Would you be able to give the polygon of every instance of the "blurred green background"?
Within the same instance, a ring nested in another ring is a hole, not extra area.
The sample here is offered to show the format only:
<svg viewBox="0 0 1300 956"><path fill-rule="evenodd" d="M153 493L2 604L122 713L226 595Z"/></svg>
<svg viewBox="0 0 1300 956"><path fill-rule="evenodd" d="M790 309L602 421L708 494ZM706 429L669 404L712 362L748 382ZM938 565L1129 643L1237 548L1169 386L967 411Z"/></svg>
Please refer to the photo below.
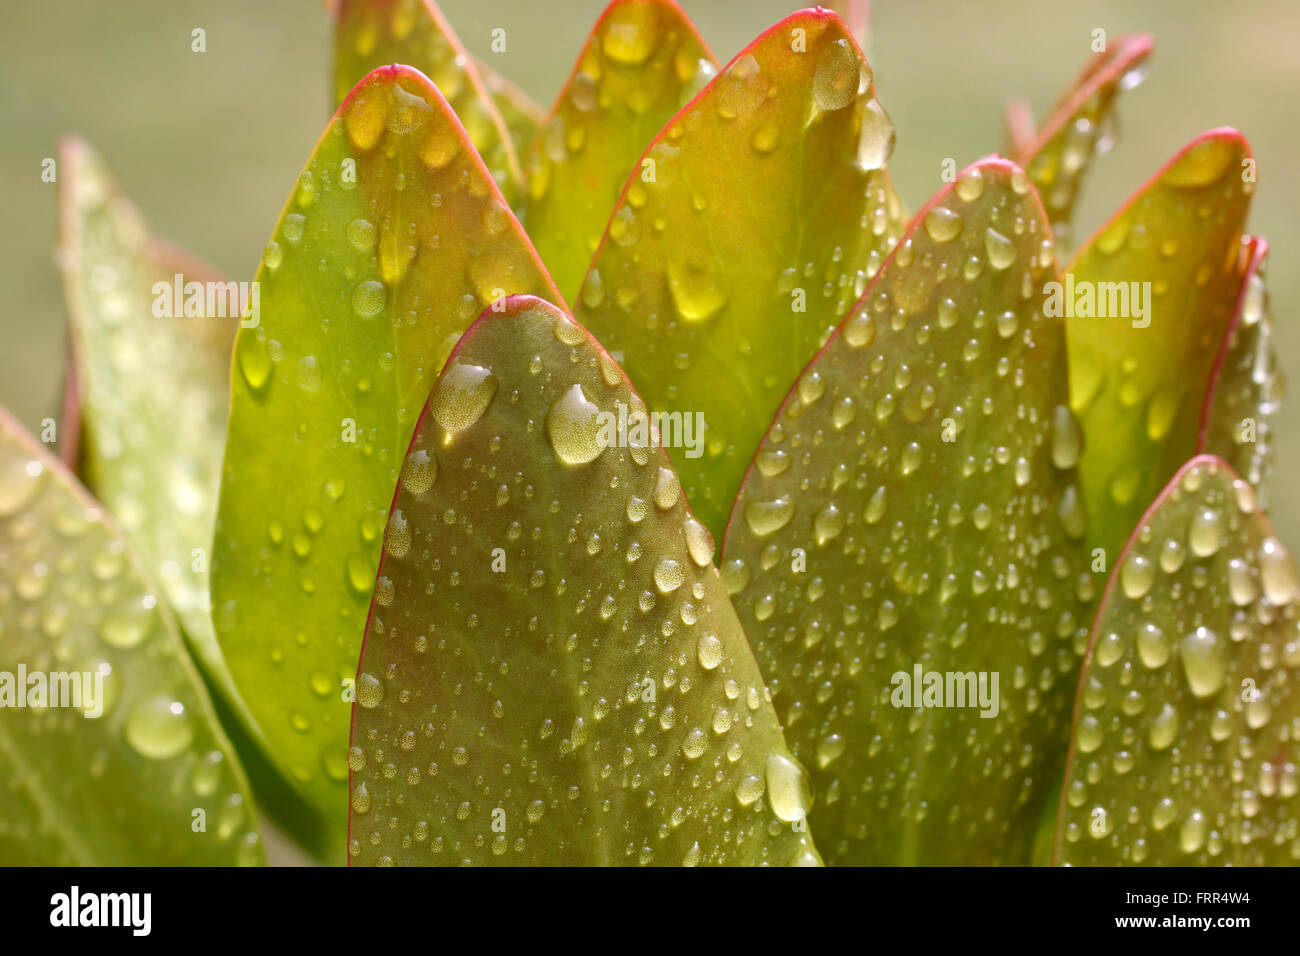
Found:
<svg viewBox="0 0 1300 956"><path fill-rule="evenodd" d="M6 0L0 47L0 172L8 227L0 232L0 277L8 306L0 316L0 400L30 426L56 413L63 366L64 309L53 258L56 188L40 180L42 159L55 156L59 136L76 131L101 151L158 236L172 240L236 278L250 279L277 215L329 114L330 20L320 0ZM1152 32L1158 41L1147 82L1120 102L1119 146L1100 160L1088 180L1076 235L1087 235L1182 144L1207 128L1231 124L1246 133L1259 161L1259 183L1249 229L1272 240L1270 283L1283 366L1300 370L1300 330L1287 320L1300 300L1300 277L1292 265L1300 251L1300 184L1282 174L1300 150L1300 125L1295 118L1300 66L1293 47L1300 34L1300 4L1292 0L1128 0L1023 3L1004 0L876 0L867 52L899 137L889 169L911 209L938 188L941 159L953 156L959 166L1002 147L1002 107L1008 97L1026 95L1039 118L1087 60L1092 30ZM603 6L603 0L446 0L441 5L466 45L549 106ZM798 4L789 0L682 0L682 4L723 63ZM1277 486L1285 488L1300 450L1300 397L1279 415ZM1300 506L1276 493L1273 517L1292 548L1300 548ZM489 53L492 29L506 28L508 52ZM207 53L191 53L191 29L206 30Z"/></svg>

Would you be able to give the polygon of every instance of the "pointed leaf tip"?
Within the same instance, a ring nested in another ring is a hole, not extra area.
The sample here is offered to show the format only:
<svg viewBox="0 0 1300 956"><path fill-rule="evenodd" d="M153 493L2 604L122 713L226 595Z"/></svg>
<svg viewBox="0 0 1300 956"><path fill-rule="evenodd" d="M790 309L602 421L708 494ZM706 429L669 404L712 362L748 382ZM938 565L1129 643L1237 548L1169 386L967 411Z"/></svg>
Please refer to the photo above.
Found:
<svg viewBox="0 0 1300 956"><path fill-rule="evenodd" d="M1266 510L1271 496L1270 482L1274 457L1272 416L1278 411L1286 388L1285 375L1280 366L1273 334L1271 309L1265 281L1268 241L1256 237L1246 237L1241 246L1245 272L1231 320L1221 344L1202 411L1197 451L1221 455L1255 488L1261 508Z"/></svg>
<svg viewBox="0 0 1300 956"><path fill-rule="evenodd" d="M351 854L355 864L637 865L819 863L803 820L809 806L803 771L786 750L760 674L713 565L709 533L692 518L668 459L643 426L645 407L622 372L586 331L558 309L533 297L514 297L468 330L432 391L406 457L390 516L358 673L351 750Z"/></svg>
<svg viewBox="0 0 1300 956"><path fill-rule="evenodd" d="M796 13L764 33L670 121L642 157L652 162L653 176L634 175L627 183L584 284L576 316L623 362L653 409L702 419L706 433L694 446L669 449L699 518L718 534L749 457L786 388L873 275L901 231L901 207L884 166L893 145L893 127L876 97L871 71L840 19L827 10Z"/></svg>
<svg viewBox="0 0 1300 956"><path fill-rule="evenodd" d="M1058 772L1074 681L1095 589L1083 563L1084 518L1077 484L1078 429L1067 407L1064 326L1044 315L1045 286L1059 278L1045 213L1023 170L996 157L971 166L925 206L848 316L797 380L756 453L733 507L720 570L770 686L791 747L811 772L819 809L810 822L826 859L851 864L1027 862L1037 808ZM952 696L932 697L934 679Z"/></svg>
<svg viewBox="0 0 1300 956"><path fill-rule="evenodd" d="M1138 524L1117 561L1093 626L1075 705L1074 729L1056 836L1055 861L1076 865L1296 865L1300 855L1295 836L1300 810L1293 728L1300 719L1300 695L1297 690L1300 571L1259 510L1253 490L1220 459L1209 455L1194 458L1179 469Z"/></svg>
<svg viewBox="0 0 1300 956"><path fill-rule="evenodd" d="M434 0L340 0L336 13L335 32L335 101L341 103L362 78L383 65L399 63L411 65L432 79L452 107L503 193L513 202L522 184L522 167L512 138L474 59L469 55Z"/></svg>
<svg viewBox="0 0 1300 956"><path fill-rule="evenodd" d="M1152 36L1144 34L1126 34L1113 38L1105 51L1096 54L1049 114L1036 134L1026 105L1018 104L1008 112L1008 132L1012 145L1012 155L1026 170L1043 197L1057 242L1063 246L1070 241L1070 218L1083 179L1095 155L1109 151L1116 137L1115 102L1119 93L1137 87L1143 78L1143 62L1155 46Z"/></svg>
<svg viewBox="0 0 1300 956"><path fill-rule="evenodd" d="M1246 141L1233 129L1212 130L1190 143L1136 193L1079 251L1053 301L1054 313L1065 316L1069 332L1071 404L1083 425L1086 449L1081 466L1094 546L1115 555L1136 521L1177 468L1196 451L1201 411L1212 368L1232 317L1245 266L1239 245L1254 185L1253 164Z"/></svg>
<svg viewBox="0 0 1300 956"><path fill-rule="evenodd" d="M346 822L347 685L355 671L386 513L412 428L444 360L467 325L494 301L513 293L534 293L561 302L533 249L445 100L423 74L408 66L385 66L371 73L351 92L320 139L266 247L259 272L260 322L240 331L235 348L231 408L213 565L213 618L231 668L279 763L339 831Z"/></svg>
<svg viewBox="0 0 1300 956"><path fill-rule="evenodd" d="M630 176L653 175L654 161L637 163L646 146L670 118L718 72L718 64L681 9L670 0L616 0L603 11L531 149L525 220L561 290L575 300L621 189Z"/></svg>

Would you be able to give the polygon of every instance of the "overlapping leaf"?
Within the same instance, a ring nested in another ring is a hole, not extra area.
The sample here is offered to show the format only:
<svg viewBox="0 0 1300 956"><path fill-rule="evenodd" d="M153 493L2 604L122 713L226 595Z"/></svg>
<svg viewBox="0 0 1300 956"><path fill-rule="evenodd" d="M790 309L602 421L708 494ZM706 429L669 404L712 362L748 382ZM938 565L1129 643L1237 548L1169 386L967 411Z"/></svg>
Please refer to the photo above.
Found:
<svg viewBox="0 0 1300 956"><path fill-rule="evenodd" d="M513 203L522 182L521 164L508 128L481 76L476 61L471 58L433 0L341 0L336 15L335 48L335 102L342 103L354 86L375 69L390 64L408 64L430 77L456 114L474 146L506 197Z"/></svg>
<svg viewBox="0 0 1300 956"><path fill-rule="evenodd" d="M840 328L801 376L763 440L734 505L723 550L722 574L762 668L791 746L812 773L818 806L810 824L827 861L861 864L1026 862L1038 808L1058 768L1094 585L1083 564L1084 520L1078 486L1079 431L1067 405L1065 326L1044 314L1046 284L1059 279L1046 217L1025 173L1004 159L987 159L966 170L928 205Z"/></svg>
<svg viewBox="0 0 1300 956"><path fill-rule="evenodd" d="M517 156L522 164L523 158L537 137L545 118L545 112L522 90L482 59L475 57L474 62L484 86L502 119L509 134Z"/></svg>
<svg viewBox="0 0 1300 956"><path fill-rule="evenodd" d="M697 516L717 534L748 460L790 383L874 274L899 233L901 209L884 166L893 144L893 127L875 97L871 71L840 19L824 10L794 14L762 35L672 120L644 155L653 162L653 182L639 169L629 180L583 287L577 317L622 362L654 411L675 415L670 451ZM685 425L702 417L705 436L685 435Z"/></svg>
<svg viewBox="0 0 1300 956"><path fill-rule="evenodd" d="M501 315L489 312L460 340L417 426L393 504L361 662L353 727L351 853L355 863L552 865L817 864L804 819L808 809L806 776L787 751L756 663L713 566L713 539L691 515L665 453L651 443L643 405L616 364L578 324L539 299L518 296ZM626 431L614 427L602 415L632 423Z"/></svg>
<svg viewBox="0 0 1300 956"><path fill-rule="evenodd" d="M564 295L575 298L629 173L650 176L657 173L652 166L637 166L642 152L669 119L717 73L717 63L680 8L670 0L614 0L597 22L531 153L525 218L539 251Z"/></svg>
<svg viewBox="0 0 1300 956"><path fill-rule="evenodd" d="M1071 404L1082 421L1087 449L1080 463L1093 545L1114 556L1143 512L1178 467L1196 452L1201 409L1215 361L1230 324L1245 265L1240 250L1242 230L1254 185L1249 147L1238 132L1222 129L1205 134L1184 148L1107 223L1078 254L1052 307L1068 316Z"/></svg>
<svg viewBox="0 0 1300 956"><path fill-rule="evenodd" d="M252 727L212 631L209 600L209 564L226 421L231 349L243 306L236 283L226 283L207 268L149 237L141 219L88 145L70 138L61 147L61 263L69 308L76 401L82 417L81 467L91 488L126 531L179 618L198 662L229 703ZM65 434L76 422L63 422Z"/></svg>
<svg viewBox="0 0 1300 956"><path fill-rule="evenodd" d="M221 865L262 863L263 853L244 774L213 713L205 688L190 662L172 616L128 543L66 468L4 412L0 411L0 779L0 861L7 865Z"/></svg>
<svg viewBox="0 0 1300 956"><path fill-rule="evenodd" d="M1181 468L1128 541L1100 605L1079 687L1072 745L1060 814L1056 860L1077 865L1294 865L1300 861L1300 795L1296 767L1300 757L1294 731L1300 718L1297 670L1300 666L1300 572L1257 508L1254 491L1219 458L1201 455Z"/></svg>
<svg viewBox="0 0 1300 956"><path fill-rule="evenodd" d="M1232 322L1222 344L1202 413L1198 451L1221 456L1255 487L1261 509L1268 508L1269 484L1273 463L1273 431L1271 419L1279 407L1285 388L1285 377L1280 368L1272 330L1272 319L1264 276L1268 247L1267 241L1251 237L1243 242L1242 253L1245 263L1245 277L1238 294Z"/></svg>
<svg viewBox="0 0 1300 956"><path fill-rule="evenodd" d="M1041 194L1058 244L1068 242L1070 217L1082 181L1095 154L1108 150L1114 139L1114 101L1120 92L1137 86L1143 76L1141 64L1153 49L1152 37L1140 33L1114 37L1105 51L1096 54L1035 134L1023 106L1017 104L1008 113L1008 131L1014 159L1023 166Z"/></svg>
<svg viewBox="0 0 1300 956"><path fill-rule="evenodd" d="M327 128L279 221L260 268L260 326L241 330L235 348L231 411L213 568L214 621L232 671L279 761L337 826L342 827L346 805L347 704L339 682L353 678L380 549L380 534L411 430L443 361L466 326L489 304L509 292L535 292L561 302L513 216L444 100L422 74L405 66L379 69L359 85Z"/></svg>

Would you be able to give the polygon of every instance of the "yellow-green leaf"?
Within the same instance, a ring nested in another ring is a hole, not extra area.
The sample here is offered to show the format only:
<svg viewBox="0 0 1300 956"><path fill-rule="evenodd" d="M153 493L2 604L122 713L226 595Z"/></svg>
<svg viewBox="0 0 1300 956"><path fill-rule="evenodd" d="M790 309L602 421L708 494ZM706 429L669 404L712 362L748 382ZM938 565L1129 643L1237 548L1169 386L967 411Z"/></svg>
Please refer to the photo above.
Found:
<svg viewBox="0 0 1300 956"><path fill-rule="evenodd" d="M139 558L109 518L64 466L4 411L0 409L0 779L0 861L9 866L253 865L263 863L263 852L245 775L215 716L206 691L187 654L173 617Z"/></svg>
<svg viewBox="0 0 1300 956"><path fill-rule="evenodd" d="M653 183L638 174L630 179L584 284L577 316L626 368L653 411L671 414L684 425L664 437L697 515L717 535L753 450L793 379L864 288L899 235L901 208L884 166L893 145L893 127L877 100L870 69L841 20L826 10L808 10L791 16L764 33L670 122L644 155L656 165ZM683 428L702 418L704 436Z"/></svg>
<svg viewBox="0 0 1300 956"><path fill-rule="evenodd" d="M614 0L596 24L531 151L525 219L539 251L564 295L575 298L628 176L656 177L655 162L639 162L643 151L668 120L718 72L716 60L679 7L670 0Z"/></svg>
<svg viewBox="0 0 1300 956"><path fill-rule="evenodd" d="M96 154L84 142L70 138L61 145L60 258L67 300L81 422L80 463L88 485L122 526L175 611L200 667L256 736L253 722L236 689L212 629L209 598L209 569L228 402L231 348L244 304L237 283L225 281L211 269L150 238L138 211L124 196ZM65 432L76 424L65 420Z"/></svg>
<svg viewBox="0 0 1300 956"><path fill-rule="evenodd" d="M1071 404L1082 423L1086 442L1081 468L1092 543L1112 559L1140 516L1177 468L1196 452L1201 409L1218 352L1231 319L1245 268L1239 245L1254 182L1243 175L1253 164L1246 141L1232 129L1207 132L1183 149L1082 248L1048 306L1068 319Z"/></svg>
<svg viewBox="0 0 1300 956"><path fill-rule="evenodd" d="M1029 122L1018 103L1008 114L1008 127L1013 146L1012 156L1027 172L1041 194L1058 246L1070 242L1070 218L1080 186L1094 155L1109 150L1115 139L1114 103L1119 93L1137 86L1143 77L1142 63L1155 45L1151 37L1144 34L1125 34L1112 39L1104 52L1097 53L1054 107L1036 134L1024 129Z"/></svg>
<svg viewBox="0 0 1300 956"><path fill-rule="evenodd" d="M1262 239L1251 237L1243 241L1242 253L1245 263L1245 277L1238 294L1231 323L1220 349L1202 416L1198 451L1221 456L1255 487L1261 510L1268 507L1273 459L1273 428L1271 419L1278 409L1285 390L1285 376L1280 368L1272 328L1272 318L1264 275L1269 243Z"/></svg>
<svg viewBox="0 0 1300 956"><path fill-rule="evenodd" d="M334 91L336 103L342 103L354 86L373 70L389 64L410 65L430 77L454 111L503 194L513 203L523 180L520 163L510 132L481 76L477 66L433 0L342 0L336 10Z"/></svg>
<svg viewBox="0 0 1300 956"><path fill-rule="evenodd" d="M393 504L360 666L352 739L351 854L355 863L548 865L819 864L807 830L807 777L787 750L752 653L712 564L713 539L692 517L667 457L635 423L645 423L645 407L613 359L572 319L538 299L517 296L500 315L489 311L467 332L433 391L409 449ZM601 416L632 422L623 432Z"/></svg>
<svg viewBox="0 0 1300 956"><path fill-rule="evenodd" d="M359 84L326 129L282 214L259 269L260 325L241 329L236 343L230 419L213 568L214 621L231 669L270 744L272 754L328 818L342 828L346 811L348 681L354 676L388 505L411 431L440 368L462 331L487 306L508 293L534 292L562 302L452 111L426 77L407 66L378 69Z"/></svg>
<svg viewBox="0 0 1300 956"><path fill-rule="evenodd" d="M1078 472L1079 429L1068 408L1064 323L1044 314L1046 284L1059 279L1045 213L1023 170L993 157L966 169L927 205L839 329L802 373L759 448L734 505L723 549L722 575L768 682L791 748L812 773L817 807L810 824L826 860L846 864L1026 864L1040 806L1060 773L1073 688L1096 588L1085 566Z"/></svg>
<svg viewBox="0 0 1300 956"><path fill-rule="evenodd" d="M481 58L475 57L474 62L484 85L499 113L508 131L517 156L522 164L545 119L545 112L520 88L492 67Z"/></svg>
<svg viewBox="0 0 1300 956"><path fill-rule="evenodd" d="M1253 490L1219 458L1200 455L1181 468L1140 523L1116 563L1093 628L1076 703L1073 739L1061 805L1055 860L1074 865L1295 865L1300 862L1300 795L1296 767L1300 757L1294 731L1300 719L1299 571L1258 508Z"/></svg>

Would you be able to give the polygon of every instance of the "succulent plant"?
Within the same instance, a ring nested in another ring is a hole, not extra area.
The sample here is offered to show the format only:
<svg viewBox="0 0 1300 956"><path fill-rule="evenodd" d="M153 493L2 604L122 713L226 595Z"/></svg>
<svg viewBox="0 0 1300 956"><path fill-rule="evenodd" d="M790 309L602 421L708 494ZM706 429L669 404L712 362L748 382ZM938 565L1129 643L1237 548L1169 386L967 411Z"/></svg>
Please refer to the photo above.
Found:
<svg viewBox="0 0 1300 956"><path fill-rule="evenodd" d="M805 9L774 25L722 67L672 0L615 0L599 19L549 114L466 49L427 0L341 0L336 4L335 112L292 189L251 283L233 283L153 238L88 145L68 139L60 156L60 248L73 342L58 458L6 414L0 422L0 674L50 672L49 699L9 679L0 767L24 784L0 796L0 852L7 863L262 862L254 798L321 860L359 864L1294 864L1300 857L1299 572L1266 520L1272 416L1282 392L1264 281L1267 243L1243 233L1256 170L1247 142L1232 129L1211 130L1185 147L1067 259L1073 205L1122 92L1136 85L1152 45L1145 35L1112 38L1037 127L1021 104L1008 110L1006 154L943 169L937 193L909 216L888 175L895 133L855 33L831 10ZM60 666L78 675L93 722L54 700ZM84 796L103 787L130 796L124 810Z"/></svg>

